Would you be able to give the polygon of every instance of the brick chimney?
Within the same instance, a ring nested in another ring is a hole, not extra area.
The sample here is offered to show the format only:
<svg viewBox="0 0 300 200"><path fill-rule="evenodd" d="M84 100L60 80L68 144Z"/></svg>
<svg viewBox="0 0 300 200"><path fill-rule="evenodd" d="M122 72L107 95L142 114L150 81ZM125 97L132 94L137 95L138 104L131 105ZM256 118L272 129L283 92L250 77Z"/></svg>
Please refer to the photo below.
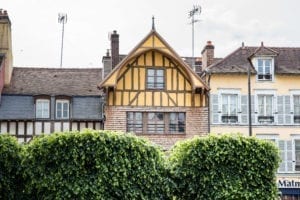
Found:
<svg viewBox="0 0 300 200"><path fill-rule="evenodd" d="M4 60L2 61L4 65L4 85L8 85L10 83L13 67L12 49L11 32L11 23L6 10L4 10L0 9L0 54L3 54L4 56Z"/></svg>
<svg viewBox="0 0 300 200"><path fill-rule="evenodd" d="M103 70L102 71L102 79L106 77L112 70L112 60L110 54L109 49L108 49L105 56L102 57Z"/></svg>
<svg viewBox="0 0 300 200"><path fill-rule="evenodd" d="M111 49L112 65L112 69L114 69L114 68L119 62L119 35L115 29L111 35L110 34L111 45Z"/></svg>
<svg viewBox="0 0 300 200"><path fill-rule="evenodd" d="M213 64L214 58L214 46L211 41L207 41L207 43L203 49L201 53L202 53L202 70L205 70L206 68L212 64Z"/></svg>

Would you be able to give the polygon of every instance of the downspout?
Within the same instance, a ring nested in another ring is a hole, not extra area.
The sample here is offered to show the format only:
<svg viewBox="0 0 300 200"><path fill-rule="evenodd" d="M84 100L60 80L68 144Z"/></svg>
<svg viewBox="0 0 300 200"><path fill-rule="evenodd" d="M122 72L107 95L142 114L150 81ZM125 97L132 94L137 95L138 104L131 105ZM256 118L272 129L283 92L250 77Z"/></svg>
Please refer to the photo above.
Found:
<svg viewBox="0 0 300 200"><path fill-rule="evenodd" d="M249 64L247 72L248 78L248 110L249 126L249 136L252 136L252 120L251 115L252 117L251 112L251 79L250 81L251 77L251 71L252 63L250 58L248 58L249 63L250 61L250 66Z"/></svg>
<svg viewBox="0 0 300 200"><path fill-rule="evenodd" d="M210 120L211 122L210 117L210 89L208 91L207 97L208 101L208 133L210 133L210 128L211 130L210 125ZM208 72L208 81L207 79L208 87L210 88L210 84L211 74L212 73Z"/></svg>

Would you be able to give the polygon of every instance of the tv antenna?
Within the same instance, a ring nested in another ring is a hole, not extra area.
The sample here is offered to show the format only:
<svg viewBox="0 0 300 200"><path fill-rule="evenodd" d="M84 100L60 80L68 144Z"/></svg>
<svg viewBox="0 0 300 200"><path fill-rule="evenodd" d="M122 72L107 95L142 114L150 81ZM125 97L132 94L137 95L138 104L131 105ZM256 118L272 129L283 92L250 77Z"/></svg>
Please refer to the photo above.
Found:
<svg viewBox="0 0 300 200"><path fill-rule="evenodd" d="M65 13L59 13L58 16L58 23L62 24L62 33L61 48L61 54L60 63L60 67L62 68L63 52L64 36L64 26L67 22L67 14Z"/></svg>
<svg viewBox="0 0 300 200"><path fill-rule="evenodd" d="M195 15L200 15L201 13L201 6L197 5L194 5L192 10L189 11L188 16L190 19L191 17L192 31L192 56L193 62L192 66L194 71L196 70L195 67L194 50L194 24L200 21L200 20L195 19Z"/></svg>

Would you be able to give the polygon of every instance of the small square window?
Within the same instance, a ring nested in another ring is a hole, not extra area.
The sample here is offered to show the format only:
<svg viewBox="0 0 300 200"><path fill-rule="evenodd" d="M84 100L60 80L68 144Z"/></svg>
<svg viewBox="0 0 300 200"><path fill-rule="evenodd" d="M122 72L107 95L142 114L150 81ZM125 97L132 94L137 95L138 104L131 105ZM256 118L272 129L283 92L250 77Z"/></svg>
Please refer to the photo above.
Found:
<svg viewBox="0 0 300 200"><path fill-rule="evenodd" d="M146 86L147 84L147 89L164 89L165 84L164 79L164 70L162 69L147 69L147 79Z"/></svg>

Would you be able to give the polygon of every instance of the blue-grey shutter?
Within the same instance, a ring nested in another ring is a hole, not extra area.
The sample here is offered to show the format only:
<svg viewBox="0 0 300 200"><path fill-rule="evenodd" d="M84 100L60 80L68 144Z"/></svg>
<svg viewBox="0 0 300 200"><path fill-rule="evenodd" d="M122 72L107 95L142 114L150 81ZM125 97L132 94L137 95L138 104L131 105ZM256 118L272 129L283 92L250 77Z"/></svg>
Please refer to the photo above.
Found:
<svg viewBox="0 0 300 200"><path fill-rule="evenodd" d="M286 172L286 142L283 140L279 140L278 143L279 152L281 160L281 162L279 166L278 172Z"/></svg>
<svg viewBox="0 0 300 200"><path fill-rule="evenodd" d="M290 96L284 96L284 101L285 107L284 105L285 113L285 124L291 124L292 122L291 107Z"/></svg>
<svg viewBox="0 0 300 200"><path fill-rule="evenodd" d="M56 112L56 108L55 97L51 97L50 102L51 106L50 107L51 111L50 109L50 117L51 119L55 119L56 115L55 110Z"/></svg>
<svg viewBox="0 0 300 200"><path fill-rule="evenodd" d="M286 140L286 156L287 168L287 172L293 172L294 170L294 163L296 162L293 162L293 142L292 140L288 140L287 142Z"/></svg>
<svg viewBox="0 0 300 200"><path fill-rule="evenodd" d="M241 98L241 123L243 124L247 124L248 122L248 95L242 95Z"/></svg>
<svg viewBox="0 0 300 200"><path fill-rule="evenodd" d="M283 98L284 100L283 96L278 96L277 99L277 123L280 124L284 124L284 102Z"/></svg>
<svg viewBox="0 0 300 200"><path fill-rule="evenodd" d="M212 122L213 124L218 123L219 123L219 98L217 94L211 94L211 116Z"/></svg>

